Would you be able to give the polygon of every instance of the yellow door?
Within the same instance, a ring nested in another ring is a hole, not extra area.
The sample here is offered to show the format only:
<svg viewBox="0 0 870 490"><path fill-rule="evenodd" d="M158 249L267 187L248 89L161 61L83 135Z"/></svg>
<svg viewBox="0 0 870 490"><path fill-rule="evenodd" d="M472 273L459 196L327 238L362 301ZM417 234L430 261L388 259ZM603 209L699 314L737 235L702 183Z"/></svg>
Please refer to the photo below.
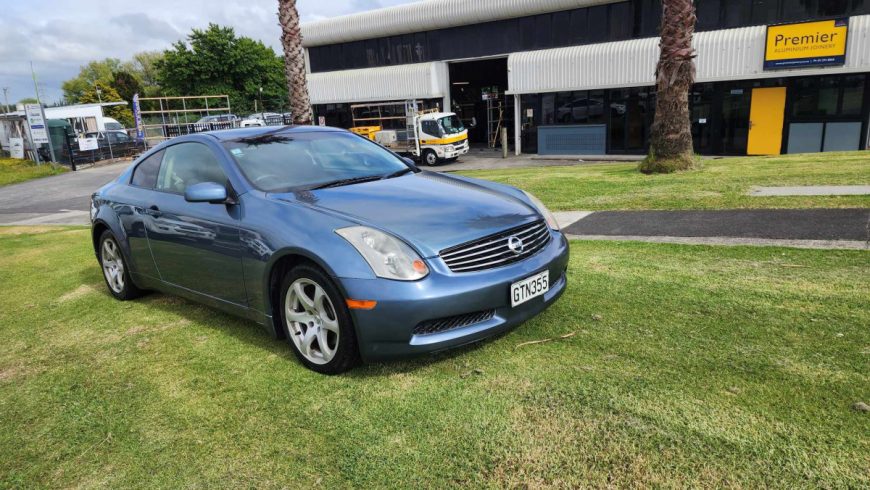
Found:
<svg viewBox="0 0 870 490"><path fill-rule="evenodd" d="M752 90L747 155L781 155L782 137L786 96L786 87L776 87L774 88L756 88Z"/></svg>

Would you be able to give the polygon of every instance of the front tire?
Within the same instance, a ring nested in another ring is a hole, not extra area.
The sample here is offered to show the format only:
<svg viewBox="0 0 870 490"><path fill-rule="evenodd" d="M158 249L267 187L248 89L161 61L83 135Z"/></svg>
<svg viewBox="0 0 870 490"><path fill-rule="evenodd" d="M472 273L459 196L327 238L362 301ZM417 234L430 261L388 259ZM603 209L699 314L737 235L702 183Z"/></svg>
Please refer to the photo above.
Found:
<svg viewBox="0 0 870 490"><path fill-rule="evenodd" d="M439 164L439 159L435 151L430 149L423 150L422 159L423 163L429 166L435 166Z"/></svg>
<svg viewBox="0 0 870 490"><path fill-rule="evenodd" d="M357 364L359 357L358 348L353 324L343 296L328 277L319 268L306 264L294 267L286 274L281 284L282 325L287 338L296 356L307 368L322 374L333 375L343 373Z"/></svg>
<svg viewBox="0 0 870 490"><path fill-rule="evenodd" d="M142 292L133 282L130 277L129 268L126 262L117 239L110 231L106 230L101 235L99 241L99 252L98 257L105 281L110 293L117 299L123 301L130 300L135 298L141 296Z"/></svg>

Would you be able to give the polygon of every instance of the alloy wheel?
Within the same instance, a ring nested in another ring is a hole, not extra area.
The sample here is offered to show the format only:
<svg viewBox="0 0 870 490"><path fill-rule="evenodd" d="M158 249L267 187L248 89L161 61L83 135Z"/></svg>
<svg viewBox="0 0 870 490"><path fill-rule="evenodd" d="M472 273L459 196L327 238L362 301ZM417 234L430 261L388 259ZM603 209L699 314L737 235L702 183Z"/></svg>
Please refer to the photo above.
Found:
<svg viewBox="0 0 870 490"><path fill-rule="evenodd" d="M338 350L340 329L337 315L334 306L323 288L313 280L305 278L299 278L291 284L285 296L285 314L289 335L293 343L301 354L310 362L321 365L329 363L335 356Z"/></svg>
<svg viewBox="0 0 870 490"><path fill-rule="evenodd" d="M112 238L108 238L103 241L101 249L101 259L103 271L106 279L109 286L115 293L120 294L124 288L124 263L117 243Z"/></svg>

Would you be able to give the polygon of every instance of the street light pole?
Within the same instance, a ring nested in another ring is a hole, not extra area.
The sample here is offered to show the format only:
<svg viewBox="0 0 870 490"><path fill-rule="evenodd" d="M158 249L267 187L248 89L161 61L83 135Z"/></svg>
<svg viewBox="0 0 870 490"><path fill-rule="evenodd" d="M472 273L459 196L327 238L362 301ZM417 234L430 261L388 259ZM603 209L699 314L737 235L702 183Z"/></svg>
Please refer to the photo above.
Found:
<svg viewBox="0 0 870 490"><path fill-rule="evenodd" d="M113 151L109 133L105 128L105 122L102 124L104 125L103 132L105 136L109 149L110 155L110 160L114 161ZM102 116L103 113L103 109L101 97L101 89L97 85L96 81L95 79L94 84L95 91L100 105L100 110Z"/></svg>

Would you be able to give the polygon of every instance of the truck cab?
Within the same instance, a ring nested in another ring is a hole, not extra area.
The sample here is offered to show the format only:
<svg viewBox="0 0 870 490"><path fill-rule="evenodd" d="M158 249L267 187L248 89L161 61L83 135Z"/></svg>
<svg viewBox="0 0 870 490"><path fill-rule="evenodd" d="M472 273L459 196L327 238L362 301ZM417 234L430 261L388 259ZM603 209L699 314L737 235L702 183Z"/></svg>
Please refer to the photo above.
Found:
<svg viewBox="0 0 870 490"><path fill-rule="evenodd" d="M435 165L442 161L454 161L460 156L469 152L468 132L460 119L455 113L436 112L422 115L418 117L418 133L421 151L420 156L421 161L428 165Z"/></svg>

